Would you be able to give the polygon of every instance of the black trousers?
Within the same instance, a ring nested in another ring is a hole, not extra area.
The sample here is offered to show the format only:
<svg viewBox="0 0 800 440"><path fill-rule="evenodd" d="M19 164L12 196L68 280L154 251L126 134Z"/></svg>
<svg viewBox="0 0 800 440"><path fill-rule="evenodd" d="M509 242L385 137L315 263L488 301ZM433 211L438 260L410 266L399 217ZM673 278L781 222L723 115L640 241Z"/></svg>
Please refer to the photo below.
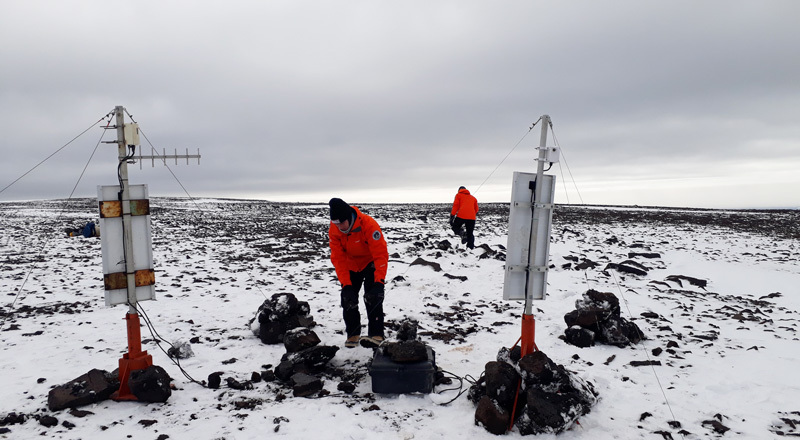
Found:
<svg viewBox="0 0 800 440"><path fill-rule="evenodd" d="M365 269L359 272L350 271L352 286L345 286L341 293L341 303L347 336L349 337L361 334L361 318L358 303L358 293L363 284L364 290L364 302L366 307L368 322L368 336L384 336L384 322L383 303L384 295L383 286L374 281L375 266L372 262Z"/></svg>
<svg viewBox="0 0 800 440"><path fill-rule="evenodd" d="M466 244L468 248L473 249L474 247L474 235L475 219L471 220L463 219L459 217L455 217L452 225L452 229L456 235L461 235L462 227L466 226Z"/></svg>

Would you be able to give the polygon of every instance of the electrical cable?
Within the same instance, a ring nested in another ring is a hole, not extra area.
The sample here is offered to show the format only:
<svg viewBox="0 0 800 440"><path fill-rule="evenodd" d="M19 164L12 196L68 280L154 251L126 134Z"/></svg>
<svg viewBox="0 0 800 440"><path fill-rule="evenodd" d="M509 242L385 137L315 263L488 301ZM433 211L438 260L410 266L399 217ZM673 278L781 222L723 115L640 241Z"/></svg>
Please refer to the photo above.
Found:
<svg viewBox="0 0 800 440"><path fill-rule="evenodd" d="M159 348L178 368L181 372L188 380L205 388L207 388L207 386L191 377L187 371L180 365L180 361L177 352L178 351L173 344L162 337L156 330L154 325L141 304L137 302L133 307L137 310L142 317L154 341ZM176 355L171 357L168 352L161 346L161 342L164 342L176 351ZM128 306L132 306L129 302Z"/></svg>
<svg viewBox="0 0 800 440"><path fill-rule="evenodd" d="M0 194L2 193L34 170L48 160L65 148L84 134L94 127L97 123L101 122L110 115L113 114L113 110L101 118L61 147L41 161L29 170L7 185L2 189L0 189Z"/></svg>
<svg viewBox="0 0 800 440"><path fill-rule="evenodd" d="M441 394L449 391L458 390L458 393L451 399L443 403L437 405L444 406L448 405L458 399L462 395L467 392L469 388L464 389L464 384L465 378L458 376L451 372L441 369L439 370L444 374L446 374L455 379L459 381L459 385L457 387L449 388L437 391L436 394Z"/></svg>

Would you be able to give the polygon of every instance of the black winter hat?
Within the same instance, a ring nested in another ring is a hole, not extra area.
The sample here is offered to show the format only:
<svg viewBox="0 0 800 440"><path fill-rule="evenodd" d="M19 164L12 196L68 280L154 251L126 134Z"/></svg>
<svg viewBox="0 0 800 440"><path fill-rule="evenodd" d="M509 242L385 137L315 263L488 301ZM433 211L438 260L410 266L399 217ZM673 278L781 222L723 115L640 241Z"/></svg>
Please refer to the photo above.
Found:
<svg viewBox="0 0 800 440"><path fill-rule="evenodd" d="M329 201L330 209L330 215L331 221L337 222L342 222L347 220L351 220L353 212L353 208L341 199L337 198L333 198Z"/></svg>

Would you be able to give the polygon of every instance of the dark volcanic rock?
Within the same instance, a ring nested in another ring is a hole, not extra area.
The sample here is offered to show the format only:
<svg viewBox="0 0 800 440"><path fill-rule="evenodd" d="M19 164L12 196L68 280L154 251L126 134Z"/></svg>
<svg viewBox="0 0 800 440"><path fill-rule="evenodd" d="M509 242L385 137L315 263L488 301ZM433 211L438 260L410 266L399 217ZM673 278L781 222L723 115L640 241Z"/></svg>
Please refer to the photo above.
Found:
<svg viewBox="0 0 800 440"><path fill-rule="evenodd" d="M401 363L421 362L428 360L427 347L422 341L411 340L413 341L407 341L393 342L385 344L385 351L394 362Z"/></svg>
<svg viewBox="0 0 800 440"><path fill-rule="evenodd" d="M683 286L682 281L680 280L684 280L688 282L692 285L699 287L705 290L705 288L707 285L707 280L704 280L692 277L681 275L671 275L666 277L666 280L676 282L679 286Z"/></svg>
<svg viewBox="0 0 800 440"><path fill-rule="evenodd" d="M647 271L633 266L634 265L626 264L608 263L604 269L604 271L611 269L617 270L619 272L627 273L635 275L645 276L649 273Z"/></svg>
<svg viewBox="0 0 800 440"><path fill-rule="evenodd" d="M513 406L514 399L520 378L519 374L513 366L508 363L493 361L487 363L485 367L485 373L486 395L496 401L500 407L510 412Z"/></svg>
<svg viewBox="0 0 800 440"><path fill-rule="evenodd" d="M716 420L706 420L702 422L702 426L709 427L719 434L722 434L731 429Z"/></svg>
<svg viewBox="0 0 800 440"><path fill-rule="evenodd" d="M554 362L541 351L536 351L523 357L516 363L509 357L507 349L502 349L498 356L499 361L487 363L484 376L486 383L484 387L479 381L470 388L468 396L469 400L477 403L475 419L491 432L497 434L504 433L511 422L510 415L514 414L515 418L514 423L522 435L544 433L559 433L572 426L579 417L588 413L597 400L597 394L591 384L582 380ZM513 407L518 387L520 392L516 408Z"/></svg>
<svg viewBox="0 0 800 440"><path fill-rule="evenodd" d="M275 377L282 381L289 381L292 375L296 373L295 369L295 365L290 361L286 360L281 362L275 369L274 373Z"/></svg>
<svg viewBox="0 0 800 440"><path fill-rule="evenodd" d="M555 382L559 377L559 368L543 351L536 351L523 357L518 364L519 369L527 385L532 384L549 384Z"/></svg>
<svg viewBox="0 0 800 440"><path fill-rule="evenodd" d="M441 266L439 263L431 262L427 261L420 257L419 257L413 261L410 265L410 266L419 265L423 265L428 266L432 268L437 272L441 272L442 271Z"/></svg>
<svg viewBox="0 0 800 440"><path fill-rule="evenodd" d="M226 378L226 382L229 388L237 390L249 390L254 388L252 382L246 381L241 382L231 377Z"/></svg>
<svg viewBox="0 0 800 440"><path fill-rule="evenodd" d="M146 402L166 402L171 395L170 383L171 379L163 367L153 365L143 370L138 370L131 372L128 382L131 392L139 401Z"/></svg>
<svg viewBox="0 0 800 440"><path fill-rule="evenodd" d="M43 426L50 428L49 427L57 426L58 424L58 419L54 417L49 415L46 415L39 418L39 423Z"/></svg>
<svg viewBox="0 0 800 440"><path fill-rule="evenodd" d="M322 383L321 379L304 373L297 373L291 376L291 381L293 389L293 395L296 397L307 397L321 390L322 390Z"/></svg>
<svg viewBox="0 0 800 440"><path fill-rule="evenodd" d="M510 425L510 414L505 411L501 408L490 398L484 395L478 403L475 415L475 420L476 424L480 423L488 431L496 435L501 435L505 433Z"/></svg>
<svg viewBox="0 0 800 440"><path fill-rule="evenodd" d="M318 345L321 341L320 339L314 331L304 327L299 327L286 331L283 342L287 352L298 352Z"/></svg>
<svg viewBox="0 0 800 440"><path fill-rule="evenodd" d="M574 422L570 419L575 416L580 406L580 399L577 393L550 393L536 388L528 390L525 411L518 424L520 433L524 435L546 433L560 433Z"/></svg>
<svg viewBox="0 0 800 440"><path fill-rule="evenodd" d="M211 389L217 389L220 387L221 383L221 372L215 372L208 375L208 387Z"/></svg>
<svg viewBox="0 0 800 440"><path fill-rule="evenodd" d="M269 299L264 301L259 308L253 321L259 322L257 328L253 328L254 333L266 344L272 344L283 343L286 332L298 327L312 328L315 324L310 315L310 307L307 302L300 302L292 293L276 293Z"/></svg>
<svg viewBox="0 0 800 440"><path fill-rule="evenodd" d="M113 392L119 389L119 381L117 377L106 371L97 369L92 369L87 373L67 383L51 389L48 395L48 407L51 411L55 411L67 408L73 408L86 405L108 399Z"/></svg>
<svg viewBox="0 0 800 440"><path fill-rule="evenodd" d="M418 321L411 319L404 319L400 324L397 330L396 339L399 341L408 341L417 340Z"/></svg>
<svg viewBox="0 0 800 440"><path fill-rule="evenodd" d="M576 309L565 314L564 319L567 326L564 338L566 342L579 347L587 347L596 342L622 347L640 342L644 337L642 332L636 324L621 317L619 301L614 294L606 292L600 292L591 289L584 294L582 298L576 301Z"/></svg>
<svg viewBox="0 0 800 440"><path fill-rule="evenodd" d="M339 348L335 346L328 346L319 345L294 353L287 353L282 356L281 362L275 369L275 376L282 381L288 381L295 373L310 373L322 371L330 360L334 357Z"/></svg>
<svg viewBox="0 0 800 440"><path fill-rule="evenodd" d="M595 337L594 331L581 327L577 325L573 325L565 331L566 342L572 345L583 348L594 345Z"/></svg>
<svg viewBox="0 0 800 440"><path fill-rule="evenodd" d="M354 392L356 387L353 383L345 381L341 382L337 385L337 390L341 391L348 394Z"/></svg>
<svg viewBox="0 0 800 440"><path fill-rule="evenodd" d="M15 412L10 412L4 417L0 421L0 426L3 426L17 424L21 424L25 422L26 418L25 414L18 414Z"/></svg>

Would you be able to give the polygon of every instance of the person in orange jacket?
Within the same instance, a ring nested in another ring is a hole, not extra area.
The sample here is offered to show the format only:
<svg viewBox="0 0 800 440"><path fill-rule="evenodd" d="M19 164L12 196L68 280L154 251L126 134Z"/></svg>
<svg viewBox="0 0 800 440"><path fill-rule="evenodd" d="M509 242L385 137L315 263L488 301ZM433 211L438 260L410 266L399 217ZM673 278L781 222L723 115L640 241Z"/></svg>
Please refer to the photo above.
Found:
<svg viewBox="0 0 800 440"><path fill-rule="evenodd" d="M462 242L466 242L467 248L474 249L474 230L477 213L479 210L477 200L464 186L460 186L454 200L450 215L450 224L453 231L456 235L462 236ZM466 236L462 235L462 227L466 227Z"/></svg>
<svg viewBox="0 0 800 440"><path fill-rule="evenodd" d="M387 243L379 225L373 218L360 212L357 207L349 205L341 199L333 198L329 201L330 211L329 242L331 253L331 260L341 286L341 304L347 337L345 347L352 348L360 344L365 347L377 347L384 341L384 320L383 305L388 259ZM361 338L361 324L358 301L358 293L363 283L364 289L364 302L366 307L368 322L368 336Z"/></svg>

